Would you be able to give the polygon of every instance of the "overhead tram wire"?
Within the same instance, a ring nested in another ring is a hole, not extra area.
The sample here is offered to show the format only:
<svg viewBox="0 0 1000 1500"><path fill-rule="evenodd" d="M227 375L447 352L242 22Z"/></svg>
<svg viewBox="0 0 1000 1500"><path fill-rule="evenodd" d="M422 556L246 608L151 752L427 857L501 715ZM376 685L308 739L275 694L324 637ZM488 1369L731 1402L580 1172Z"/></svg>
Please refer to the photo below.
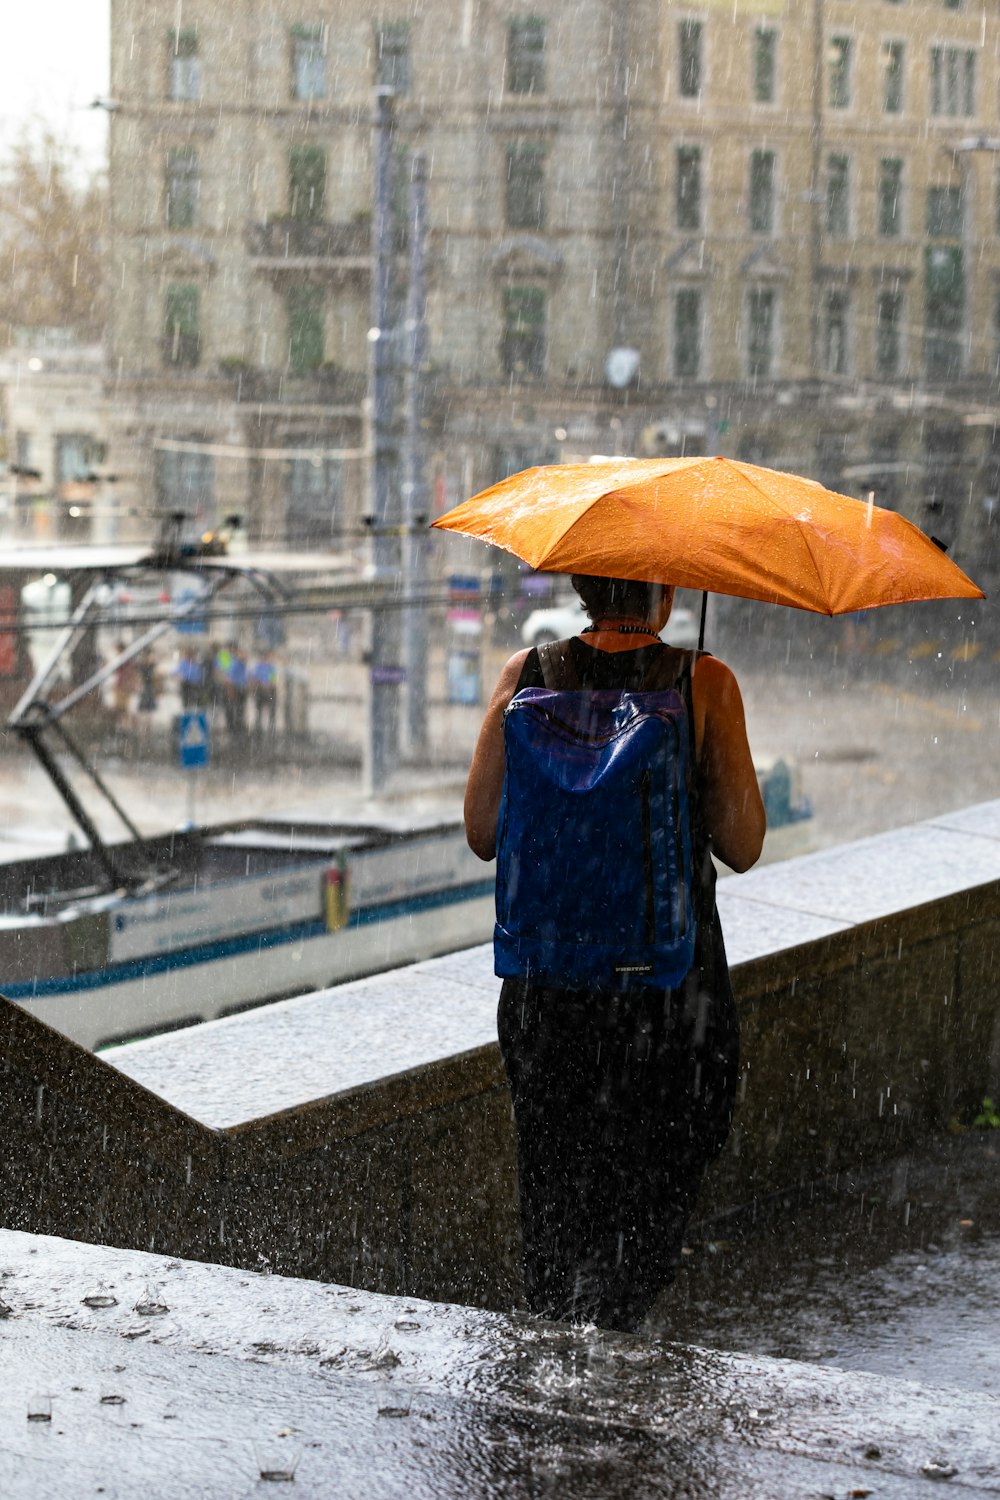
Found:
<svg viewBox="0 0 1000 1500"><path fill-rule="evenodd" d="M446 608L455 602L450 590L442 589L415 598L387 597L379 600L330 597L325 599L274 603L259 601L224 608L208 607L203 611L195 611L176 622L189 627L193 619L210 623L275 616L320 615L332 612L353 613L380 610L394 611L416 606L420 608ZM87 616L86 629L123 629L135 626L169 623L171 614L165 606L160 609L104 611ZM26 622L16 616L0 612L0 633L13 634L59 630L69 625L69 615L60 619L47 617L42 621Z"/></svg>

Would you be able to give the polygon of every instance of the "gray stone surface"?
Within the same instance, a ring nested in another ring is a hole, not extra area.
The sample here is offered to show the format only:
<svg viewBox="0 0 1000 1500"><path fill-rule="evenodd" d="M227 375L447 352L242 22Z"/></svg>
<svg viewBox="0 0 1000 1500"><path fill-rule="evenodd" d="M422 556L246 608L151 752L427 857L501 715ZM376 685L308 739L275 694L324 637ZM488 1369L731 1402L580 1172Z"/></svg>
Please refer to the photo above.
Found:
<svg viewBox="0 0 1000 1500"><path fill-rule="evenodd" d="M769 899L766 884L759 894L747 892L745 876L719 882L717 902L725 936L727 954L731 967L831 935L850 926L848 922L796 909Z"/></svg>
<svg viewBox="0 0 1000 1500"><path fill-rule="evenodd" d="M930 826L948 829L987 838L1000 840L1000 800L967 807L926 820Z"/></svg>
<svg viewBox="0 0 1000 1500"><path fill-rule="evenodd" d="M1000 840L980 837L971 830L924 822L748 873L739 880L739 896L795 912L804 912L850 924L866 922L1000 878ZM997 817L997 804L991 803L967 813L980 812L985 826Z"/></svg>
<svg viewBox="0 0 1000 1500"><path fill-rule="evenodd" d="M186 1113L215 1128L224 1128L331 1095L496 1041L496 991L461 982L461 975L439 978L429 963L308 995L112 1051L106 1060Z"/></svg>
<svg viewBox="0 0 1000 1500"><path fill-rule="evenodd" d="M38 1500L42 1495L131 1497L244 1496L279 1493L259 1478L264 1465L294 1465L297 1496L448 1497L557 1494L567 1500L709 1496L724 1500L865 1493L901 1500L938 1493L944 1472L966 1496L1000 1492L1000 1400L984 1392L954 1391L765 1358L717 1353L329 1286L0 1231L0 1294L8 1311L2 1325L5 1377L0 1386L0 1491L7 1500ZM39 1395L50 1404L51 1421L27 1421ZM94 1297L116 1299L113 1306L88 1306Z"/></svg>

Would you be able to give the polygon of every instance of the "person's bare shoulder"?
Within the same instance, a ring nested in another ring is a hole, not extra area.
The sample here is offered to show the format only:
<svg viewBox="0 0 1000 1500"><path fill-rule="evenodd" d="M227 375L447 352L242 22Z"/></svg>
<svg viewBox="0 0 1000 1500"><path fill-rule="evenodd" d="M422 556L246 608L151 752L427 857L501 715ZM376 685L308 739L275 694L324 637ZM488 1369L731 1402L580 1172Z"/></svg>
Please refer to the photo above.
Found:
<svg viewBox="0 0 1000 1500"><path fill-rule="evenodd" d="M513 695L525 663L531 648L524 648L513 654L507 661L502 669L493 696L494 702L505 698L508 703Z"/></svg>
<svg viewBox="0 0 1000 1500"><path fill-rule="evenodd" d="M705 685L709 690L721 689L737 682L734 673L719 657L707 653L698 656L693 668L693 679Z"/></svg>

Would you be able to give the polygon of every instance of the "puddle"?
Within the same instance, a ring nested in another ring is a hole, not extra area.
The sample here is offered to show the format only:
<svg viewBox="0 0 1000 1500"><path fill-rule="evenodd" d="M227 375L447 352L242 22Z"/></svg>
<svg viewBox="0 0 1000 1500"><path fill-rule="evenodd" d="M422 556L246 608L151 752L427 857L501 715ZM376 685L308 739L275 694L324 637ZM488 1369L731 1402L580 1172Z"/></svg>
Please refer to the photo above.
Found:
<svg viewBox="0 0 1000 1500"><path fill-rule="evenodd" d="M770 1203L752 1220L715 1222L689 1244L675 1287L661 1299L648 1324L656 1336L712 1348L778 1357L977 1391L992 1392L1000 1311L1000 1133L986 1132L953 1139L921 1155L896 1161L880 1171L844 1178L800 1196Z"/></svg>

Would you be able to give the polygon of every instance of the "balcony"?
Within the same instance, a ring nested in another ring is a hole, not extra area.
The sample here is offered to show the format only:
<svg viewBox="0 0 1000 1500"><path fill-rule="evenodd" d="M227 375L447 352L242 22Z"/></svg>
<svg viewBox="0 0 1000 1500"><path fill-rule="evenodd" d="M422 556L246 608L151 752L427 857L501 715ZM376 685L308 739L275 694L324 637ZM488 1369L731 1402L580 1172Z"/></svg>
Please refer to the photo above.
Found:
<svg viewBox="0 0 1000 1500"><path fill-rule="evenodd" d="M275 369L264 369L237 361L227 361L220 365L220 372L232 382L234 400L273 406L320 405L326 407L339 407L356 414L367 394L368 372L347 369L331 364L297 374Z"/></svg>
<svg viewBox="0 0 1000 1500"><path fill-rule="evenodd" d="M305 272L337 280L368 277L371 261L371 225L367 218L347 223L302 220L286 217L248 226L245 244L254 269L272 276Z"/></svg>

